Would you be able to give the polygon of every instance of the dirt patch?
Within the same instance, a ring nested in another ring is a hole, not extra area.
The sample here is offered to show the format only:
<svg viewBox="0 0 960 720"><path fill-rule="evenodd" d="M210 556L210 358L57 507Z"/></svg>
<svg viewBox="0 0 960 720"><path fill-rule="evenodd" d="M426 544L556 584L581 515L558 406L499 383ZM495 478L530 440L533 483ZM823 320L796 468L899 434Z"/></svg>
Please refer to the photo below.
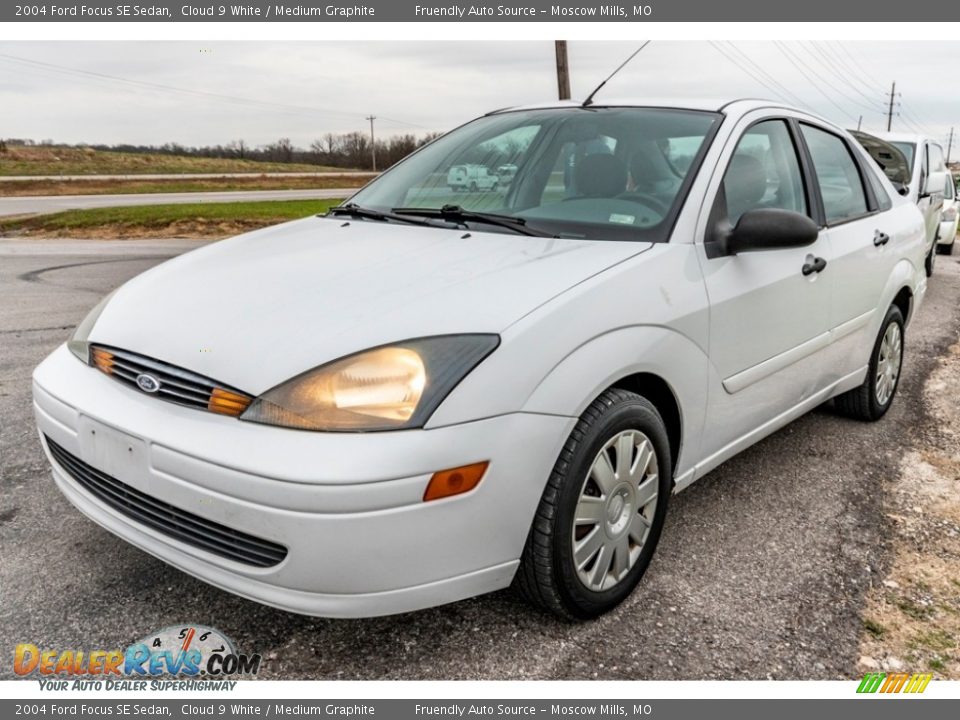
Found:
<svg viewBox="0 0 960 720"><path fill-rule="evenodd" d="M111 225L57 229L26 229L10 236L15 237L52 238L76 238L98 240L176 239L180 238L203 239L222 239L285 221L281 218L274 220L260 220L209 221L202 219L175 221L161 227L155 227L132 224L128 225Z"/></svg>
<svg viewBox="0 0 960 720"><path fill-rule="evenodd" d="M24 180L0 182L0 197L124 194L273 190L351 188L360 187L374 178L375 174L353 175L337 175L319 177L279 177L275 176L233 177L226 175L214 178L194 178L186 177L174 179L122 179Z"/></svg>
<svg viewBox="0 0 960 720"><path fill-rule="evenodd" d="M893 559L887 576L869 595L864 614L864 628L859 665L862 671L881 670L933 671L937 678L960 679L960 429L960 344L955 344L940 360L924 387L923 402L929 414L931 427L923 433L923 446L906 453L900 463L899 474L886 489L885 508L895 533L892 543Z"/></svg>

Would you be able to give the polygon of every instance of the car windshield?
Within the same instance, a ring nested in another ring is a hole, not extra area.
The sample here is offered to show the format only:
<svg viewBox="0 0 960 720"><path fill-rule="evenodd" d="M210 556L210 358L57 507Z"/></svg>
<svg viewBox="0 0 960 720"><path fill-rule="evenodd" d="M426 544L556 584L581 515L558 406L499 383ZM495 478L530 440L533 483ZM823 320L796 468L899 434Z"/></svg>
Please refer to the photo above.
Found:
<svg viewBox="0 0 960 720"><path fill-rule="evenodd" d="M673 109L580 107L506 112L485 116L447 134L395 166L351 198L351 205L380 212L428 217L479 229L503 232L525 228L528 233L601 240L666 241L690 183L722 116L716 113ZM495 214L498 225L483 222L483 214Z"/></svg>
<svg viewBox="0 0 960 720"><path fill-rule="evenodd" d="M914 155L916 150L916 146L914 143L906 142L891 142L891 144L901 151L905 156L910 167L913 167Z"/></svg>

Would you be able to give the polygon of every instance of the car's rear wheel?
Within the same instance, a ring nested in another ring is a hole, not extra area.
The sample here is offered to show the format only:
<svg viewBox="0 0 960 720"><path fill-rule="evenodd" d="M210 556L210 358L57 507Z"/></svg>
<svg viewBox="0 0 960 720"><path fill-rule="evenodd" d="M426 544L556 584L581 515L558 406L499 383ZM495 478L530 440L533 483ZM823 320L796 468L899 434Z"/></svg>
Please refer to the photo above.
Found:
<svg viewBox="0 0 960 720"><path fill-rule="evenodd" d="M893 401L899 382L902 365L904 342L904 320L900 309L894 305L889 308L882 324L872 352L867 376L862 385L835 398L836 409L848 416L867 421L879 420L886 413Z"/></svg>
<svg viewBox="0 0 960 720"><path fill-rule="evenodd" d="M622 602L636 586L650 562L661 533L672 486L670 446L665 426L655 407L642 396L620 389L610 389L597 398L584 412L564 446L552 472L531 527L514 584L525 598L564 619L588 619L603 614Z"/></svg>

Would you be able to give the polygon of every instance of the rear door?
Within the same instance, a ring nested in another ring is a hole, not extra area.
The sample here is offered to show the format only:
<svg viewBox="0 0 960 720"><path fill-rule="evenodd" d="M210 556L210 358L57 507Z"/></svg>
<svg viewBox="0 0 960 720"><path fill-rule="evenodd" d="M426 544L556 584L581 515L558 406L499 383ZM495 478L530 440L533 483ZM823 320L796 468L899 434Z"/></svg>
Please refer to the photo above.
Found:
<svg viewBox="0 0 960 720"><path fill-rule="evenodd" d="M878 167L844 136L835 130L809 122L801 122L800 127L815 181L822 199L825 227L821 234L829 239L833 258L825 276L831 291L829 322L831 337L825 380L830 384L862 368L873 344L869 334L877 321L876 315L886 311L878 305L898 257L897 246L908 239L904 223L892 209L891 199ZM914 211L905 204L900 214Z"/></svg>
<svg viewBox="0 0 960 720"><path fill-rule="evenodd" d="M732 256L709 257L708 241L700 244L699 256L710 303L710 357L715 373L711 381L703 456L709 458L712 452L728 455L738 441L747 444L747 435L801 402L820 387L824 370L821 355L828 339L830 291L825 275L831 271L832 255L828 238L822 235L807 247L748 252ZM795 122L784 117L758 112L745 117L729 142L720 161L721 178L713 178L707 197L710 218L707 225L726 222L733 226L746 211L759 208L780 208L818 218L818 202L807 179L806 161ZM803 275L802 268L818 257L827 260L825 272Z"/></svg>

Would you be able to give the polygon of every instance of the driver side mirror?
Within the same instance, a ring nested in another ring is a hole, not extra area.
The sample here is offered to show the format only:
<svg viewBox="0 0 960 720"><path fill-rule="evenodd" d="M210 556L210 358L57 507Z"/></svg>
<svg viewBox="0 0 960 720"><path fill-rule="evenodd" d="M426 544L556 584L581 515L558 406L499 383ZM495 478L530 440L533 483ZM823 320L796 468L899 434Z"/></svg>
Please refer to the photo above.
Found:
<svg viewBox="0 0 960 720"><path fill-rule="evenodd" d="M749 210L741 216L735 227L725 230L717 228L711 241L705 244L708 257L735 255L742 252L770 250L808 246L817 240L819 229L815 222L805 215L793 211L769 208Z"/></svg>

